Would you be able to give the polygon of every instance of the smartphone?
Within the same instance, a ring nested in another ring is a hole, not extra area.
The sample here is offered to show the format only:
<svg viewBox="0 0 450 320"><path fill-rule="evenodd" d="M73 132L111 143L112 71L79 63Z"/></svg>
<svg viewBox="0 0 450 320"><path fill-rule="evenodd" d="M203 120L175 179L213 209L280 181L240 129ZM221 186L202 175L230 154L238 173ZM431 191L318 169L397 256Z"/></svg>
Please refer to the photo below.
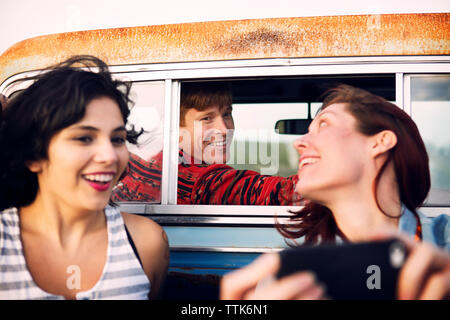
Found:
<svg viewBox="0 0 450 320"><path fill-rule="evenodd" d="M301 270L314 272L318 281L326 287L326 295L332 299L343 300L368 300L377 299L392 300L396 299L397 283L399 272L407 258L408 252L404 243L397 239L390 239L381 241L328 245L308 246L289 249L280 252L281 264L277 277L279 278Z"/></svg>

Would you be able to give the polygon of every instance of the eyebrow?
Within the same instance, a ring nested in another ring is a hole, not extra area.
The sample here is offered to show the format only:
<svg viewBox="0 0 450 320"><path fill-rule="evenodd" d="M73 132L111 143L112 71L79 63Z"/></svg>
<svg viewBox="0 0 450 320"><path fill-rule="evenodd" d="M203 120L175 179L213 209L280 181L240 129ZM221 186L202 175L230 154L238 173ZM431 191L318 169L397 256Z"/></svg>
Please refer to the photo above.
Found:
<svg viewBox="0 0 450 320"><path fill-rule="evenodd" d="M204 111L197 116L195 120L198 120L204 117L209 116L215 116L216 114L216 110L212 110L214 111ZM224 112L233 111L233 107L231 105L224 108L220 108L219 110L219 114L221 114Z"/></svg>
<svg viewBox="0 0 450 320"><path fill-rule="evenodd" d="M336 115L336 111L335 113L334 111L325 109L325 110L320 112L317 116L318 117L322 116L322 115L327 113L331 114Z"/></svg>
<svg viewBox="0 0 450 320"><path fill-rule="evenodd" d="M216 111L208 111L210 112L200 113L197 117L197 119L203 118L203 117L217 114L214 112Z"/></svg>
<svg viewBox="0 0 450 320"><path fill-rule="evenodd" d="M75 130L93 131L99 131L99 129L95 127L86 125L80 125L72 128L70 129ZM123 126L121 126L114 129L113 132L119 132L126 131L126 128Z"/></svg>

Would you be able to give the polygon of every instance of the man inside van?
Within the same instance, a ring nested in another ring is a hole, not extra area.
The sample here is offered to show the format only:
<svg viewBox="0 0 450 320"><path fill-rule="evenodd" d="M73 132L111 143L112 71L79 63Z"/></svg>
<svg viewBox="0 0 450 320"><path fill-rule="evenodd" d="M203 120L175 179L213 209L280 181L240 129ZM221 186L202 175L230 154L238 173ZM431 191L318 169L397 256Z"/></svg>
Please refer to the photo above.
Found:
<svg viewBox="0 0 450 320"><path fill-rule="evenodd" d="M232 114L232 98L231 89L228 84L217 82L207 83L187 83L182 86L180 108L180 127L177 204L204 204L267 205L300 205L300 200L294 192L297 181L297 174L287 178L282 177L263 175L251 170L237 170L225 164L228 159L234 130L234 124ZM128 169L125 176L114 190L112 201L142 201L159 203L161 198L160 193L162 165L162 152L147 161L131 153Z"/></svg>

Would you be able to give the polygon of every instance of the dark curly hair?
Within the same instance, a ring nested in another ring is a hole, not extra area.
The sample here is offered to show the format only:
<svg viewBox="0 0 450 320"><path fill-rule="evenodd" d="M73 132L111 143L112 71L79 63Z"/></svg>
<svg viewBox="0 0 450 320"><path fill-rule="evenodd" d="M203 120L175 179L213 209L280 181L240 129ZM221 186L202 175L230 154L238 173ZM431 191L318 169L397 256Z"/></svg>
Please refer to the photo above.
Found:
<svg viewBox="0 0 450 320"><path fill-rule="evenodd" d="M47 159L48 146L52 137L61 130L76 123L84 117L87 105L95 98L108 97L115 101L118 105L125 124L129 115L132 102L129 96L131 88L131 83L113 79L107 65L101 60L92 56L75 56L63 62L47 69L33 77L18 81L32 81L32 84L9 101L0 119L0 210L12 207L19 207L31 204L35 199L39 187L36 173L31 173L26 164L30 161ZM132 126L127 132L127 141L134 144L141 133L136 132Z"/></svg>

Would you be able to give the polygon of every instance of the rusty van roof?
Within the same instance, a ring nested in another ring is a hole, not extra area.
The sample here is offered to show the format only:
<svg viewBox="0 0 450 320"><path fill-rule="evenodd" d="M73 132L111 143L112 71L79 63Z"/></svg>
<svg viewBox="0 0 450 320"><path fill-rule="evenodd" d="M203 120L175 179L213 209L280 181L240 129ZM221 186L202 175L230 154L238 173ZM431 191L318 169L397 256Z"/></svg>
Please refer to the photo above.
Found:
<svg viewBox="0 0 450 320"><path fill-rule="evenodd" d="M25 71L41 69L77 54L88 54L97 56L112 65L248 59L271 58L320 57L406 55L446 55L450 53L450 13L438 13L434 14L401 14L311 17L260 19L191 23L106 29L64 33L41 36L22 41L12 46L0 56L0 83L12 75Z"/></svg>

